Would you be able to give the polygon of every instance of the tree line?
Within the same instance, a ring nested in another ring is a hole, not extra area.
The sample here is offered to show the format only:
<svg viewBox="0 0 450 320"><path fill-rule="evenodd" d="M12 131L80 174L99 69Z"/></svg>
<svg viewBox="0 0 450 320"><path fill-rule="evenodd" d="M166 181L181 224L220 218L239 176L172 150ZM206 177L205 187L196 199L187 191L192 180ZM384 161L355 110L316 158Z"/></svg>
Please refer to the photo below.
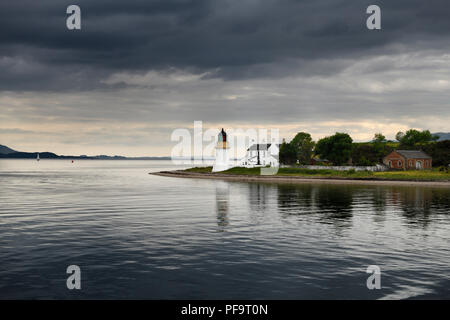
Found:
<svg viewBox="0 0 450 320"><path fill-rule="evenodd" d="M360 143L355 143L349 134L338 132L333 135L322 138L315 142L309 133L305 132L300 132L289 142L283 141L280 147L280 152L279 156L281 164L292 165L297 164L301 165L316 164L350 165L367 166L374 165L382 162L383 157L396 149L410 150L413 149L422 150L432 157L434 166L447 166L450 162L450 140L438 141L439 137L431 134L429 130L420 131L415 129L411 129L405 132L398 132L396 136L396 141L390 141L381 133L376 133L370 142Z"/></svg>

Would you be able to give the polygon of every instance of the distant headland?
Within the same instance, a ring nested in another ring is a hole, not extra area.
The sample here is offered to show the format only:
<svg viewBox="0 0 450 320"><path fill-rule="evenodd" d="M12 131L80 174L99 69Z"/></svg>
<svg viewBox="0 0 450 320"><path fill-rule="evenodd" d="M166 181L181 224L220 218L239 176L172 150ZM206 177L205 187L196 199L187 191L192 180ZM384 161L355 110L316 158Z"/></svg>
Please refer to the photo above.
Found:
<svg viewBox="0 0 450 320"><path fill-rule="evenodd" d="M23 152L14 150L4 145L0 145L0 159L36 159L38 154L40 159L81 159L114 160L170 160L170 157L128 157L116 155L112 156L104 155L89 156L85 155L76 156L68 155L58 155L54 153L50 152Z"/></svg>

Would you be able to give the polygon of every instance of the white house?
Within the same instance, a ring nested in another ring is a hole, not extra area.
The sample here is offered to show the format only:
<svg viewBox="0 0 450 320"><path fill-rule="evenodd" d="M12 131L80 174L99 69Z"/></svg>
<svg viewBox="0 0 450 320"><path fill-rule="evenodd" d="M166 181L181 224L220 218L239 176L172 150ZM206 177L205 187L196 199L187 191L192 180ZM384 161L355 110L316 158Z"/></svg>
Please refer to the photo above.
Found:
<svg viewBox="0 0 450 320"><path fill-rule="evenodd" d="M254 144L249 148L247 149L247 153L245 157L240 160L240 166L249 167L262 166L266 166L279 167L279 149L280 145L272 143L273 144Z"/></svg>

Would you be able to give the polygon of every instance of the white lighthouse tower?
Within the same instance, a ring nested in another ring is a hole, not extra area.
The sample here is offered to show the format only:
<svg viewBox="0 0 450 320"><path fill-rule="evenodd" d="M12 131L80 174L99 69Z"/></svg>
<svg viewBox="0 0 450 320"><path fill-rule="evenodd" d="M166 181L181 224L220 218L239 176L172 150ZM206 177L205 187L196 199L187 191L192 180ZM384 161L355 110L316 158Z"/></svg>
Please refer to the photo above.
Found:
<svg viewBox="0 0 450 320"><path fill-rule="evenodd" d="M229 150L227 139L227 135L223 128L222 129L218 136L218 140L215 151L215 160L212 172L224 171L229 169L230 167L229 159L228 154L228 148Z"/></svg>

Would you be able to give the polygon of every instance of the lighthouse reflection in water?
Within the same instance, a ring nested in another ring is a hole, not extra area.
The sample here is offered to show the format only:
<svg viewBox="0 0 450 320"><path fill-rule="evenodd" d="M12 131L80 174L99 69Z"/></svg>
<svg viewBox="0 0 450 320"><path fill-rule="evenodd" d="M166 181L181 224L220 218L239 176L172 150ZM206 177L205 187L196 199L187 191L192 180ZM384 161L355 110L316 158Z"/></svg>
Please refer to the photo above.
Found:
<svg viewBox="0 0 450 320"><path fill-rule="evenodd" d="M229 212L229 184L223 181L217 181L216 186L216 200L217 222L220 231L224 231L229 224L229 220L228 216Z"/></svg>

